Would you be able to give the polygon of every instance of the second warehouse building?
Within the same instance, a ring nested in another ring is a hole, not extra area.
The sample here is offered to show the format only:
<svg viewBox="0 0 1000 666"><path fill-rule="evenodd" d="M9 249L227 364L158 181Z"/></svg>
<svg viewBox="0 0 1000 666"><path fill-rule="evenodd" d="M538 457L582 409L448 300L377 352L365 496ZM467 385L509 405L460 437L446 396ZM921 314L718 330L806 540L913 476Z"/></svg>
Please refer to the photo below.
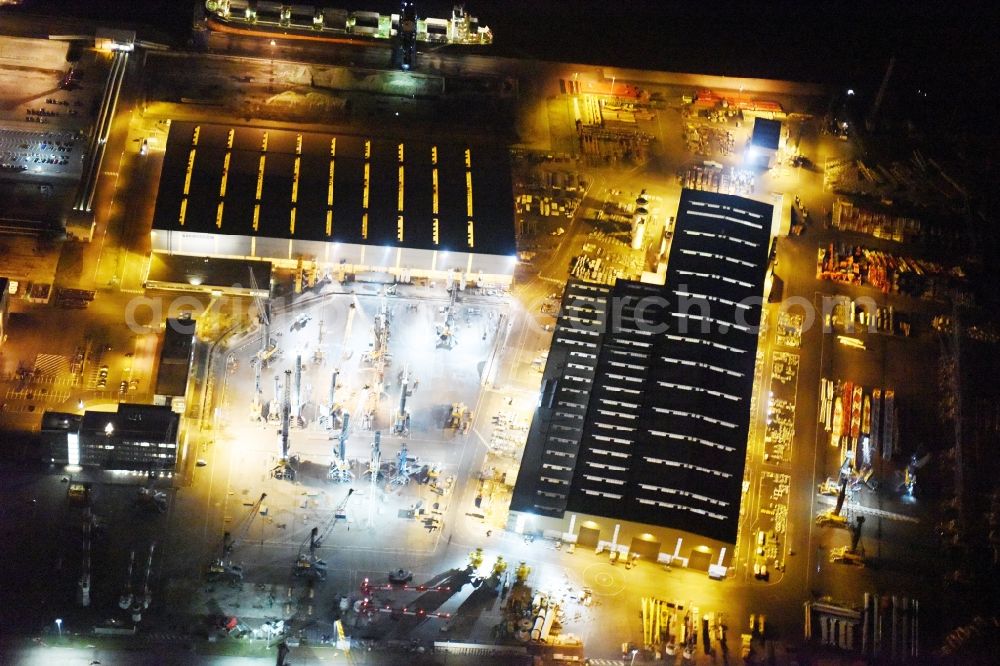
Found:
<svg viewBox="0 0 1000 666"><path fill-rule="evenodd" d="M771 234L772 205L731 195L683 190L664 285L619 280L614 287L573 281L567 286L543 378L540 402L531 426L511 505L510 528L520 532L549 532L584 546L602 547L635 554L647 561L679 559L690 567L708 570L710 564L727 565L737 538L758 337Z"/></svg>

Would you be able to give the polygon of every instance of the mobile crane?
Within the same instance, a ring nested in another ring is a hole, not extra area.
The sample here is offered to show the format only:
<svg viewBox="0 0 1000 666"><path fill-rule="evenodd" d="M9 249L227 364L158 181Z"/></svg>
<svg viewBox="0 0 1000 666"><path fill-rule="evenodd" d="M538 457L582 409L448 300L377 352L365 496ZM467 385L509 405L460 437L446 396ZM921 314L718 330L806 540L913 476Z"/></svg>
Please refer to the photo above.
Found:
<svg viewBox="0 0 1000 666"><path fill-rule="evenodd" d="M292 413L291 395L292 371L286 369L282 394L280 424L278 433L279 437L280 457L278 463L271 471L271 476L276 479L295 480L297 458L289 453L289 442Z"/></svg>
<svg viewBox="0 0 1000 666"><path fill-rule="evenodd" d="M408 365L404 367L400 374L400 383L401 385L399 403L394 416L393 425L393 433L402 436L408 436L410 425L410 414L407 409L407 398L411 392L409 388L410 379Z"/></svg>
<svg viewBox="0 0 1000 666"><path fill-rule="evenodd" d="M851 526L851 542L850 546L844 546L830 550L830 562L860 567L865 567L867 563L864 549L860 543L862 528L865 521L864 516L858 516L855 525Z"/></svg>
<svg viewBox="0 0 1000 666"><path fill-rule="evenodd" d="M349 434L350 420L350 416L349 412L343 411L341 418L341 430L338 436L338 443L333 452L332 460L327 475L328 480L334 481L338 483L349 483L353 481L354 477L350 464L346 456L346 442Z"/></svg>
<svg viewBox="0 0 1000 666"><path fill-rule="evenodd" d="M209 580L218 580L227 578L234 584L243 580L243 566L232 564L230 557L234 549L246 536L261 508L263 502L267 495L263 492L260 497L251 507L249 511L237 526L235 537L228 531L224 533L221 545L221 556L210 563L207 573Z"/></svg>
<svg viewBox="0 0 1000 666"><path fill-rule="evenodd" d="M325 561L319 558L316 553L338 522L347 519L347 505L354 492L353 487L336 507L333 516L322 528L318 527L312 528L309 537L309 555L302 553L302 546L296 560L293 571L296 576L307 576L321 580L325 579L327 565Z"/></svg>
<svg viewBox="0 0 1000 666"><path fill-rule="evenodd" d="M848 518L841 514L846 496L847 478L843 478L837 497L837 502L834 508L819 514L816 518L816 524L820 526L848 527Z"/></svg>

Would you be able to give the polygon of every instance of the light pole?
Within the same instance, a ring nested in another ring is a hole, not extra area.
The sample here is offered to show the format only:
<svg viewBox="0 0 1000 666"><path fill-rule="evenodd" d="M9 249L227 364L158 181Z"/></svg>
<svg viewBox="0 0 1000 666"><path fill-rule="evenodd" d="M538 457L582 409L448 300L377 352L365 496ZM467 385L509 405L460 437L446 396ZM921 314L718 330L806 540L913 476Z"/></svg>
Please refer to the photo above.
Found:
<svg viewBox="0 0 1000 666"><path fill-rule="evenodd" d="M62 635L61 628L63 620L61 618L57 618L55 621L57 627L58 633L61 638Z"/></svg>

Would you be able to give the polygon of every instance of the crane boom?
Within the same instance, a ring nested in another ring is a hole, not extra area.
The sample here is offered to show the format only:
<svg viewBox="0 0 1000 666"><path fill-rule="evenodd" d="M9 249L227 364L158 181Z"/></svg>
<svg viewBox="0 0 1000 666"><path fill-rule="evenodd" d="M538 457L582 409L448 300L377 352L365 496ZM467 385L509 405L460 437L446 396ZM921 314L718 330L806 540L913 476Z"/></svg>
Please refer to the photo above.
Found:
<svg viewBox="0 0 1000 666"><path fill-rule="evenodd" d="M232 536L230 532L225 532L223 540L223 558L229 555L232 551L246 536L250 528L259 512L264 499L268 496L263 492L260 497L251 507L249 512L247 513L236 527L235 536Z"/></svg>
<svg viewBox="0 0 1000 666"><path fill-rule="evenodd" d="M322 530L313 541L312 547L317 548L321 546L325 539L331 532L338 522L347 518L346 508L349 501L354 492L353 487L335 508L333 517L323 526Z"/></svg>

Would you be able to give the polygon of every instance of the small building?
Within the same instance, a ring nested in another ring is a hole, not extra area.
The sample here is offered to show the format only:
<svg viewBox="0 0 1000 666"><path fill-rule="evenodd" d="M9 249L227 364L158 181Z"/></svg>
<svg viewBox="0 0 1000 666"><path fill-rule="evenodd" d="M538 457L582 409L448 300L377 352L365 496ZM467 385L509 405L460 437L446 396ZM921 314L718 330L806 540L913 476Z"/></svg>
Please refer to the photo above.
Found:
<svg viewBox="0 0 1000 666"><path fill-rule="evenodd" d="M98 50L113 51L126 51L130 52L134 50L136 35L134 31L108 28L98 28L95 35L95 46Z"/></svg>
<svg viewBox="0 0 1000 666"><path fill-rule="evenodd" d="M778 154L782 146L782 123L777 120L758 117L754 119L754 124L746 156L748 166L768 169L776 165Z"/></svg>
<svg viewBox="0 0 1000 666"><path fill-rule="evenodd" d="M183 414L186 406L185 399L193 353L195 320L170 318L166 322L164 337L157 370L153 405L170 407L176 413Z"/></svg>
<svg viewBox="0 0 1000 666"><path fill-rule="evenodd" d="M180 419L169 407L121 403L116 412L87 411L82 415L58 412L47 412L43 415L41 433L51 452L53 462L111 470L145 471L149 470L172 471L177 461L177 442Z"/></svg>
<svg viewBox="0 0 1000 666"><path fill-rule="evenodd" d="M78 446L78 437L83 415L64 412L44 412L40 429L41 439L50 460L68 463L69 437L74 438L74 446Z"/></svg>
<svg viewBox="0 0 1000 666"><path fill-rule="evenodd" d="M196 293L269 298L272 265L269 261L229 259L155 253L151 257L149 270L145 284L147 289L155 289Z"/></svg>

